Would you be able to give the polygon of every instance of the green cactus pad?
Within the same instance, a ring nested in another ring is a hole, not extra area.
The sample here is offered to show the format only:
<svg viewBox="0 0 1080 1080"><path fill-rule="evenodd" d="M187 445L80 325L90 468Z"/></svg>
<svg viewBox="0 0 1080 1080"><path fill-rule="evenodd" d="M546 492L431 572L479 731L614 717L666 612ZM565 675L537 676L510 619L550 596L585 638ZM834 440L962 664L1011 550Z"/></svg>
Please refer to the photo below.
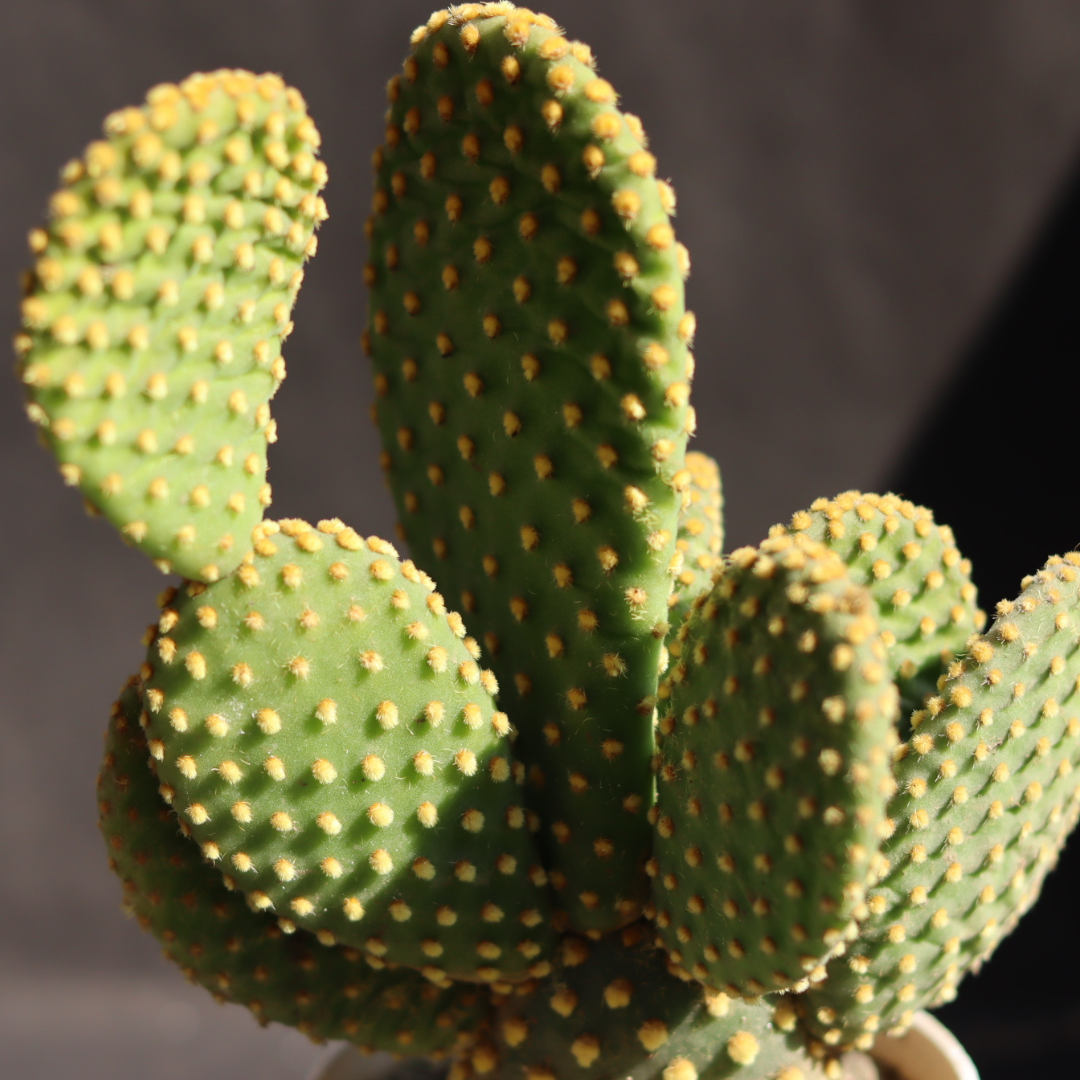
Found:
<svg viewBox="0 0 1080 1080"><path fill-rule="evenodd" d="M480 1044L473 1053L474 1063L482 1066L497 1058L496 1080L556 1080L611 1078L639 1080L720 1080L728 1077L748 1080L772 1077L809 1080L819 1074L801 1049L799 1037L779 1029L769 1004L732 999L669 974L663 952L648 945L651 932L640 922L595 942L573 937L564 939L553 977L504 998L493 1025L494 1045ZM778 1019L793 1031L794 1017L786 1013Z"/></svg>
<svg viewBox="0 0 1080 1080"><path fill-rule="evenodd" d="M951 665L942 692L916 717L914 733L899 749L895 772L900 789L888 808L895 831L882 849L890 868L867 901L870 915L850 956L830 963L828 979L805 996L807 1025L826 1046L868 1045L878 1029L904 1029L917 1009L951 1000L964 973L980 966L1035 898L1080 810L1080 691L1080 596L1080 555L1073 553L1053 560L1025 584L1019 599L998 605L998 617L985 636L971 639L964 657Z"/></svg>
<svg viewBox="0 0 1080 1080"><path fill-rule="evenodd" d="M683 308L685 253L668 223L675 196L660 180L637 118L617 111L615 90L595 73L589 48L560 36L551 19L503 4L440 11L416 33L404 75L391 80L386 145L376 153L368 346L374 361L384 459L411 551L462 605L487 648L522 734L516 748L529 768L529 799L547 823L540 837L561 904L577 928L607 929L637 918L648 887L641 869L648 851L649 731L672 584L678 512L690 476L683 463L686 432L694 426L688 399L694 319Z"/></svg>
<svg viewBox="0 0 1080 1080"><path fill-rule="evenodd" d="M707 985L736 995L805 986L822 973L821 963L847 946L875 868L887 800L896 788L889 771L897 702L871 596L851 581L839 556L806 537L776 536L755 549L737 550L680 631L682 653L661 689L657 805L651 813L657 832L651 872L656 921L671 957Z"/></svg>
<svg viewBox="0 0 1080 1080"><path fill-rule="evenodd" d="M480 650L428 579L380 539L363 540L340 522L264 522L256 531L255 553L233 575L208 587L195 584L164 609L145 673L149 745L166 793L204 852L259 907L341 942L422 970L432 978L516 979L545 972L552 937L545 875L536 857L519 796L522 771L511 759L508 719L493 707L494 677L475 662Z"/></svg>
<svg viewBox="0 0 1080 1080"><path fill-rule="evenodd" d="M676 575L674 590L669 598L669 622L671 626L667 642L668 650L677 649L675 640L678 629L690 611L693 599L711 587L711 577L722 549L724 532L722 518L723 500L719 467L713 459L699 451L686 454L686 466L691 475L691 483L687 493L688 498L679 519L676 548L682 557L681 567Z"/></svg>
<svg viewBox="0 0 1080 1080"><path fill-rule="evenodd" d="M302 929L286 934L272 918L251 911L240 894L225 887L218 871L204 862L197 847L182 835L180 823L158 795L158 784L147 764L147 747L138 722L142 706L133 680L115 707L106 739L105 758L99 778L100 822L113 867L124 883L125 907L163 943L165 955L219 999L248 1006L262 1023L274 1021L294 1026L315 1039L347 1039L368 1050L437 1054L465 1049L487 1017L487 995L482 989L457 984L446 990L435 986L416 972L365 959L357 949L326 947Z"/></svg>
<svg viewBox="0 0 1080 1080"><path fill-rule="evenodd" d="M848 491L831 500L822 499L792 517L790 531L822 542L841 556L854 583L865 586L879 605L879 619L901 695L903 716L921 705L925 697L937 691L937 681L952 658L963 651L968 636L985 625L985 613L976 607L976 589L970 578L972 564L959 553L950 528L935 524L931 511L890 494L884 496ZM787 530L778 526L771 534L784 534Z"/></svg>
<svg viewBox="0 0 1080 1080"><path fill-rule="evenodd" d="M315 158L320 139L300 94L275 76L220 70L151 89L145 106L115 112L105 122L105 136L63 170L64 186L52 197L50 224L29 234L36 261L22 309L24 330L16 339L20 374L30 396L28 411L61 464L62 476L164 570L211 582L236 567L270 498L265 446L277 436L268 403L286 373L280 345L291 329L290 313L303 277L302 263L315 249L314 229L327 215L318 192L326 181L325 166Z"/></svg>

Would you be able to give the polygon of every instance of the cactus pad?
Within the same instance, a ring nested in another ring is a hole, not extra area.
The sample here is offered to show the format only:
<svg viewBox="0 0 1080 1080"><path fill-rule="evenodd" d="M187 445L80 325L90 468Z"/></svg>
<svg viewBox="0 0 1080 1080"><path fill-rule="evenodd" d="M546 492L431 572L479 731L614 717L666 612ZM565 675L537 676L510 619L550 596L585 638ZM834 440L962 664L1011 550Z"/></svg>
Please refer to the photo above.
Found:
<svg viewBox="0 0 1080 1080"><path fill-rule="evenodd" d="M220 71L151 89L145 107L120 110L105 121L105 136L63 170L64 186L52 197L48 227L31 231L29 244L37 259L22 310L24 330L16 339L21 377L30 395L29 413L60 462L63 477L164 570L211 582L237 565L271 495L266 480L266 445L276 437L268 403L285 374L280 344L292 328L290 313L302 280L302 263L315 249L314 228L327 214L318 192L326 181L325 166L315 158L320 139L300 94L273 75Z"/></svg>
<svg viewBox="0 0 1080 1080"><path fill-rule="evenodd" d="M711 577L722 549L724 532L722 516L723 502L719 467L713 459L699 451L686 454L686 467L692 477L683 511L680 515L677 537L677 549L682 558L676 577L674 590L669 598L669 622L668 649L672 648L678 629L690 611L693 599L711 587Z"/></svg>
<svg viewBox="0 0 1080 1080"><path fill-rule="evenodd" d="M808 1025L826 1045L867 1044L879 1028L904 1029L917 1009L951 1000L963 975L984 960L1034 900L1080 810L1080 683L1080 596L1080 555L1071 552L1065 559L1054 558L1026 584L1018 599L998 605L998 618L984 637L973 637L962 658L951 664L941 694L915 715L912 736L900 746L895 772L901 788L888 808L895 831L882 850L890 868L868 899L870 917L849 957L831 962L827 980L804 997Z"/></svg>
<svg viewBox="0 0 1080 1080"><path fill-rule="evenodd" d="M428 579L384 541L362 538L339 522L322 522L317 530L298 520L259 526L254 553L234 574L209 587L194 584L164 609L145 673L149 746L167 795L205 853L260 908L371 954L422 969L440 983L448 976L496 981L544 973L551 937L545 876L536 858L517 786L522 777L510 754L510 721L493 707L494 678L475 662L480 650Z"/></svg>
<svg viewBox="0 0 1080 1080"><path fill-rule="evenodd" d="M887 797L893 792L888 750L895 742L896 690L889 677L874 604L866 590L852 584L838 555L804 537L777 536L760 548L736 551L680 632L682 651L661 691L655 857L650 864L657 923L671 956L704 983L730 993L754 994L801 985L820 974L823 960L843 949L856 930L853 920L874 871Z"/></svg>
<svg viewBox="0 0 1080 1080"><path fill-rule="evenodd" d="M959 553L950 528L936 524L930 511L893 495L878 496L850 490L831 500L823 499L793 516L789 531L821 541L841 556L854 583L865 586L878 604L881 629L890 650L890 659L901 695L904 717L937 690L936 682L950 660L963 649L968 636L985 625L985 613L976 607L976 589L971 580L971 563ZM781 535L789 530L778 528L771 533Z"/></svg>
<svg viewBox="0 0 1080 1080"><path fill-rule="evenodd" d="M251 911L240 894L226 888L218 871L204 862L197 847L182 835L180 823L159 797L138 720L142 706L133 680L113 710L98 787L102 828L112 865L124 883L125 905L142 925L162 941L166 955L220 1000L246 1005L262 1023L274 1021L295 1026L313 1038L349 1040L368 1050L437 1054L463 1049L486 1019L487 999L483 989L456 984L450 989L439 988L415 972L376 961L377 969L357 950L323 945L302 929L286 934L271 917Z"/></svg>
<svg viewBox="0 0 1080 1080"><path fill-rule="evenodd" d="M668 223L675 196L656 174L638 119L618 111L612 86L596 75L588 46L564 39L550 19L506 4L470 5L438 13L416 33L403 76L391 80L386 145L377 152L372 238L370 348L374 363L384 460L413 555L437 576L480 632L522 733L517 748L529 768L529 798L548 823L540 838L562 906L578 928L606 929L636 918L648 887L641 870L648 849L649 729L672 582L678 512L690 475L684 467L693 319L683 308L684 251Z"/></svg>
<svg viewBox="0 0 1080 1080"><path fill-rule="evenodd" d="M564 939L553 977L523 993L508 995L500 1006L493 1026L495 1048L480 1043L473 1055L481 1059L495 1051L499 1058L496 1080L514 1080L523 1073L532 1080L615 1078L636 1080L757 1079L767 1076L809 1080L818 1073L800 1048L799 1038L776 1028L770 1005L740 1001L670 975L662 952L648 946L649 929L638 922L595 943L574 936Z"/></svg>

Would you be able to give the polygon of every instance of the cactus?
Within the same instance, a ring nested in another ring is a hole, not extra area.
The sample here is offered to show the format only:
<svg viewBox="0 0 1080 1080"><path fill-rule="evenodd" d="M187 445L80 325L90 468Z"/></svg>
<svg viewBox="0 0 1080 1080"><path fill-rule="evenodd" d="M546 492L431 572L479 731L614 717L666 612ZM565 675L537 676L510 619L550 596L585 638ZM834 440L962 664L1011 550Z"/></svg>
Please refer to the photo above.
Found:
<svg viewBox="0 0 1080 1080"><path fill-rule="evenodd" d="M842 1075L841 1055L909 1025L915 1009L949 1000L1032 903L1080 811L1079 555L1052 558L985 632L968 564L947 527L901 497L847 492L797 513L759 545L723 556L719 469L686 449L694 319L682 306L688 259L669 224L675 197L588 50L544 16L497 2L442 10L415 32L403 75L390 80L386 143L376 154L368 330L384 459L413 559L336 521L266 520L265 446L276 434L267 404L285 371L279 347L324 208L317 133L299 94L275 77L228 70L153 89L144 108L116 112L82 160L66 167L49 226L30 233L35 262L16 345L30 416L91 508L182 581L164 592L142 666L113 710L99 784L102 830L129 909L195 982L312 1036L453 1060L451 1077L795 1080Z"/></svg>
<svg viewBox="0 0 1080 1080"><path fill-rule="evenodd" d="M486 648L522 734L516 748L528 770L528 797L547 818L539 836L561 904L576 928L607 930L638 917L647 886L641 869L648 846L649 724L667 616L681 490L690 482L684 461L691 317L683 312L682 258L668 219L675 199L656 173L639 121L618 111L613 87L596 75L590 49L565 38L546 20L511 12L477 20L441 14L419 33L403 74L390 82L386 145L378 151L368 274L373 293L368 342L374 363L384 460L410 548L462 607Z"/></svg>
<svg viewBox="0 0 1080 1080"><path fill-rule="evenodd" d="M327 180L325 166L314 157L321 141L300 94L275 76L223 71L150 90L145 107L122 109L105 121L105 136L63 169L64 186L51 198L49 226L29 234L36 261L22 309L25 331L16 339L20 375L30 395L28 412L59 459L62 476L165 571L211 582L236 567L271 496L266 477L266 445L277 437L268 402L286 374L280 344L291 330L290 311L303 278L302 263L315 249L314 228L327 214L318 192Z"/></svg>

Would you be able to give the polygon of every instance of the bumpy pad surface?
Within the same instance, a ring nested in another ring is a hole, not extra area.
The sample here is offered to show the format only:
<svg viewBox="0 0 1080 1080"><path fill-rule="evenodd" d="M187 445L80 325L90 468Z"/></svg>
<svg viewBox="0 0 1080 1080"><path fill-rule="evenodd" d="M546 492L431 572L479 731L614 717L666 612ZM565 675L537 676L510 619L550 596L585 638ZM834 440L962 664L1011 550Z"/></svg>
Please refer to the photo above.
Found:
<svg viewBox="0 0 1080 1080"><path fill-rule="evenodd" d="M290 313L303 276L301 264L315 249L314 229L327 215L318 192L326 181L325 166L315 158L320 139L300 94L273 75L220 71L151 89L145 107L120 110L105 121L105 137L63 170L64 186L52 197L48 227L32 231L29 244L37 259L23 310L24 331L17 339L21 376L30 394L29 414L60 461L62 476L164 570L211 582L237 565L271 495L266 479L266 444L277 436L268 403L285 374L280 344L292 328Z"/></svg>
<svg viewBox="0 0 1080 1080"><path fill-rule="evenodd" d="M594 72L588 47L563 39L549 19L503 5L473 6L452 17L442 12L416 34L404 75L391 81L386 146L378 151L372 236L370 349L374 360L384 458L412 553L461 604L488 650L521 735L517 749L530 768L529 799L546 820L541 838L559 895L575 926L605 929L636 917L647 887L641 870L648 846L649 726L667 617L678 510L689 476L683 465L693 317L684 313L680 252L668 220L674 195L658 180L637 119L618 112L614 90Z"/></svg>
<svg viewBox="0 0 1080 1080"><path fill-rule="evenodd" d="M535 1080L625 1080L690 1080L732 1077L747 1080L778 1076L788 1080L808 1080L818 1074L800 1048L799 1039L778 1029L770 1005L734 1000L669 974L662 952L647 945L650 933L645 924L634 924L595 943L574 937L564 939L554 976L526 992L505 997L493 1026L495 1046L480 1045L473 1054L483 1065L485 1056L498 1054L497 1080L515 1080L523 1074Z"/></svg>
<svg viewBox="0 0 1080 1080"><path fill-rule="evenodd" d="M534 852L509 747L509 721L493 707L494 678L473 659L479 650L429 581L382 540L361 538L338 522L286 522L257 529L255 553L235 574L209 587L195 585L164 609L146 671L149 746L169 798L208 858L217 861L254 905L372 954L421 968L437 981L452 977L492 980L544 973L551 938L545 877Z"/></svg>
<svg viewBox="0 0 1080 1080"><path fill-rule="evenodd" d="M1025 587L1018 600L1000 603L996 621L984 637L973 639L965 657L951 665L941 696L932 699L894 766L901 789L888 808L896 831L883 849L891 868L869 898L870 918L848 957L831 962L827 980L804 997L807 1024L827 1045L869 1044L878 1029L906 1028L917 1009L951 1000L963 975L983 962L1034 900L1080 810L1077 766L1080 762L1080 597L1080 555L1072 553L1064 560L1054 557Z"/></svg>
<svg viewBox="0 0 1080 1080"><path fill-rule="evenodd" d="M274 1021L294 1026L314 1038L347 1039L365 1048L410 1053L440 1053L466 1047L488 1014L484 990L459 984L442 990L415 972L376 961L378 971L355 949L324 946L303 929L286 934L272 917L250 911L241 894L226 888L218 871L204 862L196 845L181 834L181 824L158 795L157 782L147 764L147 747L138 723L142 705L134 685L128 685L114 709L98 784L100 823L113 867L124 883L125 907L163 943L165 955L219 999L248 1006L263 1023Z"/></svg>
<svg viewBox="0 0 1080 1080"><path fill-rule="evenodd" d="M712 573L718 565L723 543L724 530L722 517L723 501L719 467L712 457L696 451L686 454L686 466L691 476L691 482L686 494L686 501L679 518L677 549L683 560L676 575L675 587L669 599L669 621L671 625L667 643L670 651L675 641L678 629L690 611L693 600L711 587Z"/></svg>
<svg viewBox="0 0 1080 1080"><path fill-rule="evenodd" d="M662 715L656 732L659 749L655 856L650 864L658 927L672 957L705 983L731 993L756 994L802 984L856 932L853 920L874 872L887 798L895 791L888 750L895 744L896 688L890 680L872 598L850 580L839 557L812 540L782 536L734 553L710 595L700 598L681 632L683 651L662 688Z"/></svg>
<svg viewBox="0 0 1080 1080"><path fill-rule="evenodd" d="M968 636L985 625L985 613L977 608L970 561L960 556L950 527L935 524L931 511L898 497L848 491L831 500L819 499L807 510L793 515L790 531L821 541L841 556L853 581L868 588L879 607L879 619L902 700L904 718L935 690L948 662L963 649ZM772 534L783 534L786 530L778 528Z"/></svg>

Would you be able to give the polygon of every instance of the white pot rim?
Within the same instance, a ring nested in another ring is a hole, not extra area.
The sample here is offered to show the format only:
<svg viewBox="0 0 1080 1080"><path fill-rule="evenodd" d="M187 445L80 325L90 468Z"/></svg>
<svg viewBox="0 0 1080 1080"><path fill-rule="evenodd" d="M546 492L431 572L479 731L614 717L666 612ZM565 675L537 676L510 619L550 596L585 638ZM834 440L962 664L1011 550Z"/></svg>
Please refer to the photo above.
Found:
<svg viewBox="0 0 1080 1080"><path fill-rule="evenodd" d="M973 1061L953 1034L938 1020L928 1012L918 1011L910 1028L904 1036L894 1037L883 1035L878 1037L870 1054L879 1063L895 1068L908 1080L979 1080L979 1074Z"/></svg>

